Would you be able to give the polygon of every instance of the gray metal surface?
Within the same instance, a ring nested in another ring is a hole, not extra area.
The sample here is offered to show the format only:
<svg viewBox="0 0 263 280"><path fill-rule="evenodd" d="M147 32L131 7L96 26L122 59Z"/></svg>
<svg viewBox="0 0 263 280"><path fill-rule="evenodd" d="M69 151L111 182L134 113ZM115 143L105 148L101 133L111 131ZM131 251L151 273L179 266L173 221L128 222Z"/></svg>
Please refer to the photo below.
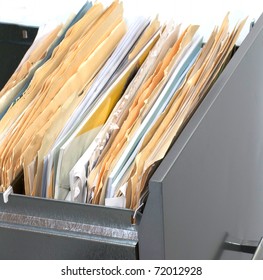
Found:
<svg viewBox="0 0 263 280"><path fill-rule="evenodd" d="M153 205L150 200L146 207L152 209L162 206L162 212L159 216L162 223L156 223L156 231L153 233L148 221L151 217L151 211L145 212L142 221L145 231L142 239L140 235L140 243L144 243L142 251L140 247L140 257L148 259L154 258L177 259L211 259L219 257L218 252L226 234L242 240L259 240L263 233L263 67L263 17L262 15L254 27L195 113L153 176L150 181L150 195L156 195L156 188L159 188L159 196L154 199L161 201L160 205ZM154 237L148 242L148 236L156 232L157 236L163 236L164 248L152 255L151 241ZM243 258L242 254L233 256L235 258Z"/></svg>
<svg viewBox="0 0 263 280"><path fill-rule="evenodd" d="M144 210L138 230L139 236L139 255L140 259L165 259L165 243L164 236L165 228L164 230L163 209L163 202L165 203L162 198L162 188L158 182L150 182L150 194L147 200L145 209Z"/></svg>
<svg viewBox="0 0 263 280"><path fill-rule="evenodd" d="M252 259L255 260L263 260L263 239L262 237L258 245L254 255Z"/></svg>
<svg viewBox="0 0 263 280"><path fill-rule="evenodd" d="M134 259L138 258L137 246L138 242L138 237L137 226L131 224L132 211L100 207L81 204L67 203L63 201L54 201L28 197L17 195L11 195L7 204L3 203L3 197L0 198L0 258L3 259ZM140 215L136 219L140 222Z"/></svg>
<svg viewBox="0 0 263 280"><path fill-rule="evenodd" d="M263 258L263 239L262 237L260 241L242 240L235 239L231 237L227 236L227 237L222 248L221 257L225 257L225 253L229 252L244 253L248 255L247 259L251 259L251 254L253 255L252 260L262 260ZM236 255L240 257L240 254Z"/></svg>

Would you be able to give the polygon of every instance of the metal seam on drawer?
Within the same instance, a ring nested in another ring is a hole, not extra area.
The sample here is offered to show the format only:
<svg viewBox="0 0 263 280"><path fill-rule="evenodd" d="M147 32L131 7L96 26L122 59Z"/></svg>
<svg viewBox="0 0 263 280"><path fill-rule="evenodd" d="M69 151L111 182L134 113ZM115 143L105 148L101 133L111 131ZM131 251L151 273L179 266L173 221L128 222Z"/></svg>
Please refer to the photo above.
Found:
<svg viewBox="0 0 263 280"><path fill-rule="evenodd" d="M60 231L68 231L72 232L81 233L103 237L115 238L136 241L138 240L138 235L137 231L102 226L98 225L94 225L78 223L67 221L52 219L45 218L32 216L28 216L19 214L0 212L0 222L5 222L5 223L21 225L42 228L47 228Z"/></svg>

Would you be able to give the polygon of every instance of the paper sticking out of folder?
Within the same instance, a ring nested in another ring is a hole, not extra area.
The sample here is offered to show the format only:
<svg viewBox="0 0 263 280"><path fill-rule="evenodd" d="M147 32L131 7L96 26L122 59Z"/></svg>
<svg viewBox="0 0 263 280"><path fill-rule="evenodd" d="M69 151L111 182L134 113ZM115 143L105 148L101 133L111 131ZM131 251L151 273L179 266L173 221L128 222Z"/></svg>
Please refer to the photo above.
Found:
<svg viewBox="0 0 263 280"><path fill-rule="evenodd" d="M114 207L137 209L147 195L147 185L150 177L184 127L187 122L220 74L231 57L232 50L244 25L246 20L241 21L230 31L228 13L220 26L213 29L207 43L203 41L197 25L192 25L182 28L183 24L175 24L172 20L165 23L159 22L158 17L152 19L139 17L127 23L123 16L123 4L118 1L114 1L106 8L100 2L93 3L87 2L76 15L69 19L66 24L41 29L34 42L9 80L0 93L0 184L2 192L23 172L25 195L37 196L77 202L98 204Z"/></svg>

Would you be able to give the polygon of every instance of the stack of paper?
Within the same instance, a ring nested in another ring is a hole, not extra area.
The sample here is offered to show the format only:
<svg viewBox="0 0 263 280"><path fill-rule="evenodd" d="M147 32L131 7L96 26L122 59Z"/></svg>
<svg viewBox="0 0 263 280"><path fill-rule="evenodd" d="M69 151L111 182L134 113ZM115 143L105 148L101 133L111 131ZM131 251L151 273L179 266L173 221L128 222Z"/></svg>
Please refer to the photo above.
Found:
<svg viewBox="0 0 263 280"><path fill-rule="evenodd" d="M196 56L201 47L202 40L194 35L197 29L197 26L189 26L170 49L159 64L154 72L148 79L137 93L135 98L129 109L128 115L110 147L102 160L90 173L88 179L89 188L92 192L91 194L93 203L105 204L105 199L106 187L111 188L111 184L122 169L124 174L131 164L136 152L133 151L138 149L140 141L144 135L169 101L171 97L171 92L174 87L179 87L182 77L186 74L185 70Z"/></svg>
<svg viewBox="0 0 263 280"><path fill-rule="evenodd" d="M138 69L141 63L152 47L159 35L157 31L160 25L155 21L149 26L139 39L131 53L140 51L135 57L131 59L127 56L129 50L128 46L131 39L134 43L149 22L144 20L136 23L137 27L132 26L128 32L105 65L88 91L85 96L90 98L80 104L81 110L77 108L70 120L72 124L69 130L64 135L64 137L60 135L59 140L55 142L55 147L53 147L53 153L51 157L54 159L54 155L57 149L58 160L56 166L55 189L55 198L65 198L65 192L70 187L68 174L74 165L95 137L107 119L110 113L126 87L127 83ZM146 45L142 44L142 49L135 49L147 35ZM113 76L108 74L115 69L118 71ZM102 85L108 81L108 85L103 89ZM116 68L121 62L121 66L118 70ZM149 28L153 31L149 34ZM80 118L81 122L77 122ZM80 113L87 111L86 113ZM155 26L153 30L153 25Z"/></svg>
<svg viewBox="0 0 263 280"><path fill-rule="evenodd" d="M141 145L140 151L137 154L128 179L126 179L116 196L125 197L126 207L136 209L140 204L145 191L147 191L146 187L148 179L156 163L164 157L170 146L182 128L187 119L195 109L215 80L229 58L230 53L245 22L245 20L240 23L230 34L228 31L228 17L226 17L220 29L215 29L207 43L186 76L182 86L174 92L173 98L169 104L158 118L153 126L146 135Z"/></svg>
<svg viewBox="0 0 263 280"><path fill-rule="evenodd" d="M22 171L24 175L25 194L70 201L136 209L142 204L148 192L147 185L150 177L157 165L162 160L190 117L207 93L231 57L232 50L245 23L244 19L230 32L228 14L219 28L215 27L205 45L196 25L190 25L185 28L171 21L161 24L157 18L153 19L139 17L127 23L123 17L123 5L115 0L110 6L105 8L102 4L97 2L93 5L87 2L76 16L68 20L66 24L42 30L13 75L0 93L0 178L1 190L5 190Z"/></svg>
<svg viewBox="0 0 263 280"><path fill-rule="evenodd" d="M4 136L1 142L1 158L0 160L2 168L1 177L1 184L5 187L9 185L21 170L24 166L25 184L25 188L26 194L38 194L36 190L30 184L28 174L28 165L35 159L42 142L42 140L48 129L55 123L56 126L68 118L83 98L82 93L95 76L98 71L110 55L126 31L126 25L122 17L123 11L122 5L115 1L110 7L105 10L102 5L98 3L89 9L82 17L79 21L72 25L59 45L55 48L50 59L37 70L29 86L23 94L23 98L19 99L16 103L5 116L5 120L1 120L1 127L4 127L5 121L10 122L11 117L13 125ZM16 120L13 116L13 112L16 112ZM58 132L55 127L53 135Z"/></svg>

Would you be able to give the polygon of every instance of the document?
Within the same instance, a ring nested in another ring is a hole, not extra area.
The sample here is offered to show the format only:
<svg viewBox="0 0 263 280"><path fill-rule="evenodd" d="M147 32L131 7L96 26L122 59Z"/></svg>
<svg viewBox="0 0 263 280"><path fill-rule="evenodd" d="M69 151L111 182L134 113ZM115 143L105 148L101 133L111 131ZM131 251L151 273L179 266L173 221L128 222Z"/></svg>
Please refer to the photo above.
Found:
<svg viewBox="0 0 263 280"><path fill-rule="evenodd" d="M90 44L88 49L94 50L86 61L83 62L77 71L62 87L53 99L54 105L56 100L61 103L63 99L58 97L60 94L64 99L72 92L74 92L76 100L71 105L67 111L73 113L78 106L83 101L85 89L86 87L90 87L90 83L98 70L107 59L110 54L111 54L112 50L123 35L126 29L125 25L121 18L122 12L122 5L115 1L95 23L96 29L92 28L88 28L89 32L82 36L81 41L78 47L78 55L82 53L83 57L90 53L85 45ZM52 128L56 130L56 133L47 133L52 135L53 140L51 141L53 146L53 144L68 118L63 118L64 122ZM53 186L48 179L41 182L46 182L46 186L42 186L37 193L43 194L47 192L42 190L47 189L47 185ZM44 166L45 172L49 173L48 177L55 173L51 171L53 166L49 163L49 168ZM45 157L46 153L44 148L41 148L40 156ZM101 42L99 41L104 40L96 50L96 42ZM45 160L46 164L54 161L50 156L49 160ZM38 179L34 180L34 182L39 182L40 178L37 174ZM105 40L103 34L108 34L108 36ZM78 58L74 57L74 64ZM45 176L42 172L38 172L43 175L41 176ZM38 159L42 161L43 157ZM101 36L97 36L100 32ZM41 107L45 107L44 103ZM113 31L109 32L108 30L113 30ZM116 26L114 30L113 26ZM42 142L46 143L47 141Z"/></svg>
<svg viewBox="0 0 263 280"><path fill-rule="evenodd" d="M171 59L170 57L176 56L180 47L181 43L187 42L186 46L191 40L189 34L193 36L198 27L193 26L184 32L168 53L161 64L157 68L153 76L149 78L141 92L138 93L132 105L131 104L129 115L115 138L113 143L103 160L96 168L94 168L88 178L89 188L93 189L95 185L93 203L99 203L103 204L104 202L108 176L110 175L110 166L112 162L118 158L118 152L121 156L119 162L119 169L123 167L133 149L137 146L141 138L146 131L150 124L156 117L160 105L156 102L151 114L147 116L148 118L138 130L137 136L128 138L129 133L135 120L139 115L140 111L144 105L144 100L147 99L162 79L164 75L164 71L168 66ZM127 149L122 152L122 148L127 139L129 143ZM185 66L183 65L178 74L181 75ZM163 95L160 100L165 99L166 95ZM94 181L95 176L98 180Z"/></svg>
<svg viewBox="0 0 263 280"><path fill-rule="evenodd" d="M50 60L43 65L42 72L35 71L45 75L36 80L37 84L31 85L30 90L31 94L25 94L22 101L26 103L26 108L16 125L17 129L9 134L4 141L12 140L5 146L5 151L2 155L1 160L1 164L5 166L2 177L4 185L8 185L14 179L15 171L20 169L23 163L22 150L26 142L28 146L33 139L34 130L38 127L43 127L48 128L48 120L52 117L67 98L71 94L75 95L75 99L74 103L78 106L78 102L82 97L78 98L79 94L81 95L81 91L92 79L100 68L105 62L123 35L126 28L122 18L116 15L122 14L122 5L115 1L109 9L113 9L113 15L109 14L109 25L112 30L108 32L108 36L98 37L96 33L91 39L90 44L91 52L89 57L78 68L76 73L72 77L68 77L68 79L61 89L56 94L56 87L49 87L52 80L48 80L51 69L54 69L53 73L59 73L60 66L65 56L63 57L64 53L68 51L69 42L73 42L76 38L73 26L59 46L60 48L55 49ZM42 103L39 95L36 99L35 93L39 94L39 88L42 93L41 98L45 97ZM47 93L52 103L48 102ZM69 109L74 110L73 103ZM74 62L79 61L76 56ZM13 107L21 106L19 101L18 105ZM105 25L105 20L101 23ZM27 167L23 172L27 172ZM81 37L81 33L77 37ZM83 44L82 48L86 47ZM45 109L45 105L48 105ZM65 49L64 51L59 51ZM41 87L41 82L43 83Z"/></svg>
<svg viewBox="0 0 263 280"><path fill-rule="evenodd" d="M142 196L145 191L146 185L155 165L164 157L175 138L179 134L182 127L198 104L207 91L208 85L210 87L219 74L211 69L222 69L226 59L228 59L228 55L234 45L233 39L236 40L238 35L244 24L244 21L241 22L238 28L234 30L230 36L225 31L228 27L227 20L227 16L221 27L218 31L212 33L210 38L189 73L184 84L177 92L171 103L157 121L154 129L155 133L150 138L148 134L148 142L136 157L134 168L132 172L132 176L126 184L131 194L131 201L129 207L135 209L138 207ZM218 59L222 54L224 58L218 65ZM225 48L226 43L231 49ZM232 44L227 43L231 41Z"/></svg>
<svg viewBox="0 0 263 280"><path fill-rule="evenodd" d="M113 75L116 70L116 77L121 73L121 69L118 68L121 63L123 68L127 65L128 61L125 57L131 48L135 43L137 39L148 24L148 20L142 18L138 18L134 24L129 28L127 35L123 38L118 46L110 58L100 72L94 81L86 94L84 100L76 110L60 134L58 139L56 140L56 144L58 143L69 134L80 124L81 120L85 117L88 112L91 105L97 99L99 95L105 87L107 83L109 84L114 82Z"/></svg>
<svg viewBox="0 0 263 280"><path fill-rule="evenodd" d="M192 52L194 50L190 50L193 54L192 60L187 62L188 66L181 75L176 77L176 73L178 76L178 72L175 71L173 75L170 79L169 82L163 92L167 91L167 93L169 92L168 96L163 98L164 103L161 102L157 99L155 104L158 104L160 102L161 108L155 112L155 106L153 105L151 109L147 115L145 119L140 125L138 129L133 136L135 140L139 134L143 135L138 138L142 140L144 135L149 131L153 123L155 123L156 119L166 107L168 103L171 99L173 95L179 87L184 79L190 68L195 61L201 47L202 40L200 36L197 45L197 52ZM110 174L108 180L106 190L107 188L106 198L113 197L116 191L116 187L120 178L120 174L125 172L125 169L131 165L127 162L133 162L137 153L132 152L132 144L138 149L135 142L131 141L131 146L127 146L121 156L117 164ZM147 123L148 119L150 115L154 116L153 122L150 122L147 129ZM159 123L158 126L165 127L164 123ZM146 125L146 132L143 132L144 125ZM177 69L181 69L179 64ZM187 58L186 54L183 58Z"/></svg>
<svg viewBox="0 0 263 280"><path fill-rule="evenodd" d="M175 27L174 23L170 22L165 28L163 33L160 36L160 38L150 53L145 62L139 70L134 79L130 84L124 94L115 107L112 113L109 117L107 121L102 130L96 138L95 140L97 144L95 149L89 161L89 169L88 174L93 169L99 160L99 158L103 156L112 142L112 140L115 136L117 131L124 121L127 116L130 106L137 92L143 83L153 72L156 66L163 58L165 54L168 50L170 46L174 44L178 37L179 31L179 27L177 24Z"/></svg>
<svg viewBox="0 0 263 280"><path fill-rule="evenodd" d="M56 95L53 100L53 105L57 108L62 105L63 98L69 98L70 94L74 93L76 101L73 102L68 109L68 112L73 112L83 99L83 95L79 95L81 92L82 87L85 87L85 84L90 82L92 80L93 76L101 66L103 62L107 59L112 50L123 35L125 31L125 27L124 22L121 22L115 29L107 39L102 43L101 48L97 48L92 56L81 65L79 71L69 79ZM48 115L53 113L53 109L51 107L50 110L45 110L43 114L46 114L40 118L44 120ZM102 54L101 49L103 49L104 54ZM62 125L59 130L63 127Z"/></svg>
<svg viewBox="0 0 263 280"><path fill-rule="evenodd" d="M127 115L128 109L137 91L144 81L151 75L155 65L161 60L168 49L174 44L178 37L179 31L179 26L171 22L166 27L160 37L136 75L129 85L122 97L118 102L103 128L93 142L89 147L70 172L70 185L72 192L72 200L77 201L84 201L87 194L86 187L86 181L87 169L89 170L88 173L93 169L100 156L102 156L107 146L109 146L111 141L114 137L115 133L123 121L125 116Z"/></svg>
<svg viewBox="0 0 263 280"><path fill-rule="evenodd" d="M69 187L69 178L68 174L74 165L84 152L93 140L103 124L105 123L110 113L122 94L124 89L131 78L139 67L142 59L146 56L154 44L158 35L157 33L143 48L136 57L129 62L125 69L123 68L119 76L105 91L99 99L95 102L94 106L90 108L90 112L71 136L60 149L56 175L56 190L63 189L63 191ZM55 192L55 198L57 193Z"/></svg>

